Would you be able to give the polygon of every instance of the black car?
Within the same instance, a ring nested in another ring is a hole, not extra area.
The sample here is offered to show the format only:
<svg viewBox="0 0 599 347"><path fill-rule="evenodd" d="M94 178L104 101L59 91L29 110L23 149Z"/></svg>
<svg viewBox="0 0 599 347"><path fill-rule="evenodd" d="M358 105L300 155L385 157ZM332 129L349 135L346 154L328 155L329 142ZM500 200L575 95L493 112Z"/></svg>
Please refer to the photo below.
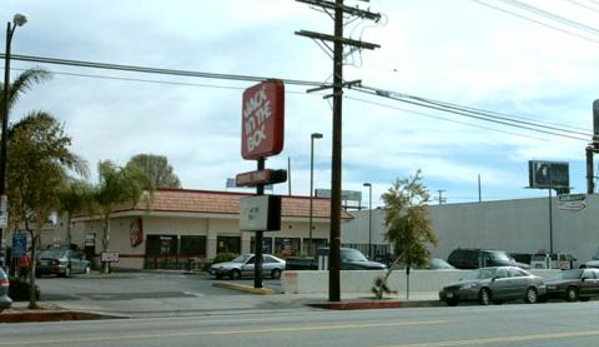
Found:
<svg viewBox="0 0 599 347"><path fill-rule="evenodd" d="M447 262L456 268L461 269L477 269L482 267L501 266L516 266L525 269L530 269L529 265L517 262L504 251L500 250L487 249L469 248L459 248L452 251L447 260Z"/></svg>
<svg viewBox="0 0 599 347"><path fill-rule="evenodd" d="M569 301L587 301L594 297L599 296L599 269L572 269L570 270L564 270L554 277L546 281L547 295L545 299L556 298L560 298Z"/></svg>
<svg viewBox="0 0 599 347"><path fill-rule="evenodd" d="M65 277L69 277L73 273L81 273L86 274L90 272L90 262L85 259L84 253L76 251L60 249L48 249L40 252L36 258L36 263L35 274L37 277L48 274L54 274Z"/></svg>
<svg viewBox="0 0 599 347"><path fill-rule="evenodd" d="M387 269L387 265L377 262L368 260L365 255L356 249L348 248L340 248L340 270L383 270ZM297 258L289 258L286 262L286 270L319 270L319 261L321 266L328 267L329 248L319 248L317 254L312 258L307 259Z"/></svg>

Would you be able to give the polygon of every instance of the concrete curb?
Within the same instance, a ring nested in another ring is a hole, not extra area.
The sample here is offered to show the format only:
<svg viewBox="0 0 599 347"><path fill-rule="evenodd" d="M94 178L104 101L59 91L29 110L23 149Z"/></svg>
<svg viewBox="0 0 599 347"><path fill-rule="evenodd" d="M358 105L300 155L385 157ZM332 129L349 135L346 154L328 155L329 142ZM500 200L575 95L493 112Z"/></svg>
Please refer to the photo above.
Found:
<svg viewBox="0 0 599 347"><path fill-rule="evenodd" d="M371 309L404 308L438 307L446 305L444 303L438 300L424 300L410 301L384 300L365 300L358 299L354 300L348 300L336 302L318 302L306 304L307 306L332 310L348 310Z"/></svg>
<svg viewBox="0 0 599 347"><path fill-rule="evenodd" d="M227 282L215 282L211 285L214 287L228 289L236 290L244 292L253 294L266 295L271 295L275 293L274 289L262 288L256 288L249 286L240 284L236 284Z"/></svg>

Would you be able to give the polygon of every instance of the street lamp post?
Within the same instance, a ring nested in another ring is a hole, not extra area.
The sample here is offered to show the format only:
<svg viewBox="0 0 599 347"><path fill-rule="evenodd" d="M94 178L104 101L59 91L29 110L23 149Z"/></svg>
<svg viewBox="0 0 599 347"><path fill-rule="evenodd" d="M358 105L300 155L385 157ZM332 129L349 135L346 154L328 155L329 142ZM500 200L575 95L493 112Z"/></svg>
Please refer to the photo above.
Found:
<svg viewBox="0 0 599 347"><path fill-rule="evenodd" d="M364 183L363 186L369 188L369 203L368 224L368 236L369 244L368 249L369 259L372 260L372 207L372 184L370 183Z"/></svg>
<svg viewBox="0 0 599 347"><path fill-rule="evenodd" d="M314 147L314 139L322 139L323 135L319 133L312 133L311 136L310 164L310 188L309 211L309 241L308 254L313 256L313 230L312 232L313 226L313 181Z"/></svg>
<svg viewBox="0 0 599 347"><path fill-rule="evenodd" d="M4 250L4 237L3 232L7 225L7 208L6 185L6 173L7 151L7 133L9 112L10 70L10 65L11 43L13 36L17 26L23 26L27 21L27 16L18 13L13 16L13 22L7 22L6 41L5 59L3 104L4 106L3 110L2 127L0 146L0 212L1 216L0 221L0 249ZM5 265L2 257L0 264Z"/></svg>

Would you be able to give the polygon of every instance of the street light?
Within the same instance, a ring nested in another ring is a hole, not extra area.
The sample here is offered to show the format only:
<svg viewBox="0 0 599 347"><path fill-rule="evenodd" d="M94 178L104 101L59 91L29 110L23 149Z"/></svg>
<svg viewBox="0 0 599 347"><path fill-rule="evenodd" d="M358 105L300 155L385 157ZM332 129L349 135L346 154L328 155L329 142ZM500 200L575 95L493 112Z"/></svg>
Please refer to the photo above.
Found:
<svg viewBox="0 0 599 347"><path fill-rule="evenodd" d="M312 133L311 136L310 164L310 188L309 211L309 247L308 251L309 255L313 255L313 237L312 239L313 231L312 233L313 225L313 177L314 155L314 140L323 138L323 135L319 133Z"/></svg>
<svg viewBox="0 0 599 347"><path fill-rule="evenodd" d="M369 257L372 261L372 221L371 223L372 217L372 184L370 183L364 183L363 186L369 188L369 205L368 226L368 234L369 244L368 251Z"/></svg>
<svg viewBox="0 0 599 347"><path fill-rule="evenodd" d="M16 13L13 18L13 22L7 22L5 59L3 104L4 106L3 113L1 139L0 146L0 212L1 216L0 221L0 250L3 249L3 232L7 225L7 208L6 185L6 172L7 150L7 132L9 112L9 96L10 84L9 80L10 74L10 66L11 42L17 26L22 26L27 22L27 18L24 14ZM4 264L4 259L0 259L3 266Z"/></svg>

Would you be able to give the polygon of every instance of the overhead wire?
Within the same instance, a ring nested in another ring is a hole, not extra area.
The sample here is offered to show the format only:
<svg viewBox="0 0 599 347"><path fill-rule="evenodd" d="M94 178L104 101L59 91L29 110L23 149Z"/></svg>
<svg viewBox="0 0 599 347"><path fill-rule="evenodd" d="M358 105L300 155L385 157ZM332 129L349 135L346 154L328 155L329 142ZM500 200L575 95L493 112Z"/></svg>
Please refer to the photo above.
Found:
<svg viewBox="0 0 599 347"><path fill-rule="evenodd" d="M471 1L483 6L505 13L536 24L552 29L571 36L577 37L584 40L595 43L599 43L599 39L595 39L584 36L572 31L571 31L537 20L509 10L486 3L480 0L471 0Z"/></svg>
<svg viewBox="0 0 599 347"><path fill-rule="evenodd" d="M421 116L434 119L446 121L452 123L474 127L496 132L529 139L533 139L542 141L546 141L548 139L534 136L530 135L526 135L490 127L478 124L471 123L460 121L453 119L421 112L404 108L389 105L373 101L350 96L344 95L345 98L363 103L369 104L400 111Z"/></svg>
<svg viewBox="0 0 599 347"><path fill-rule="evenodd" d="M359 85L350 89L365 93L379 96L414 105L437 110L492 123L533 131L540 133L580 140L589 142L588 138L582 138L578 136L593 136L586 132L571 130L528 120L514 116L431 99ZM60 59L15 55L15 60L21 61L63 65L90 68L127 71L132 72L169 75L200 78L258 82L267 79L263 77L243 75L223 74L181 70L160 69L137 66L112 64ZM242 87L167 81L150 80L146 79L91 75L63 72L58 73L73 76L133 81L139 82L194 86L229 89L243 89ZM288 79L281 79L287 84L302 86L333 86L324 82ZM0 58L5 56L1 53Z"/></svg>
<svg viewBox="0 0 599 347"><path fill-rule="evenodd" d="M594 12L598 12L599 14L599 10L590 6L584 4L578 1L572 0L563 0L583 8L590 10Z"/></svg>
<svg viewBox="0 0 599 347"><path fill-rule="evenodd" d="M569 130L552 130L534 125L526 124L517 120L510 120L500 119L486 114L455 107L439 105L439 104L407 97L403 94L370 87L355 86L350 89L362 92L367 94L376 95L401 102L436 110L451 113L469 118L486 121L511 127L528 130L540 133L577 140L588 142L590 138L584 138L569 134Z"/></svg>
<svg viewBox="0 0 599 347"><path fill-rule="evenodd" d="M561 23L595 35L599 35L599 29L581 23L542 9L538 7L533 6L517 0L498 0L504 3L530 12L543 17L556 21Z"/></svg>

